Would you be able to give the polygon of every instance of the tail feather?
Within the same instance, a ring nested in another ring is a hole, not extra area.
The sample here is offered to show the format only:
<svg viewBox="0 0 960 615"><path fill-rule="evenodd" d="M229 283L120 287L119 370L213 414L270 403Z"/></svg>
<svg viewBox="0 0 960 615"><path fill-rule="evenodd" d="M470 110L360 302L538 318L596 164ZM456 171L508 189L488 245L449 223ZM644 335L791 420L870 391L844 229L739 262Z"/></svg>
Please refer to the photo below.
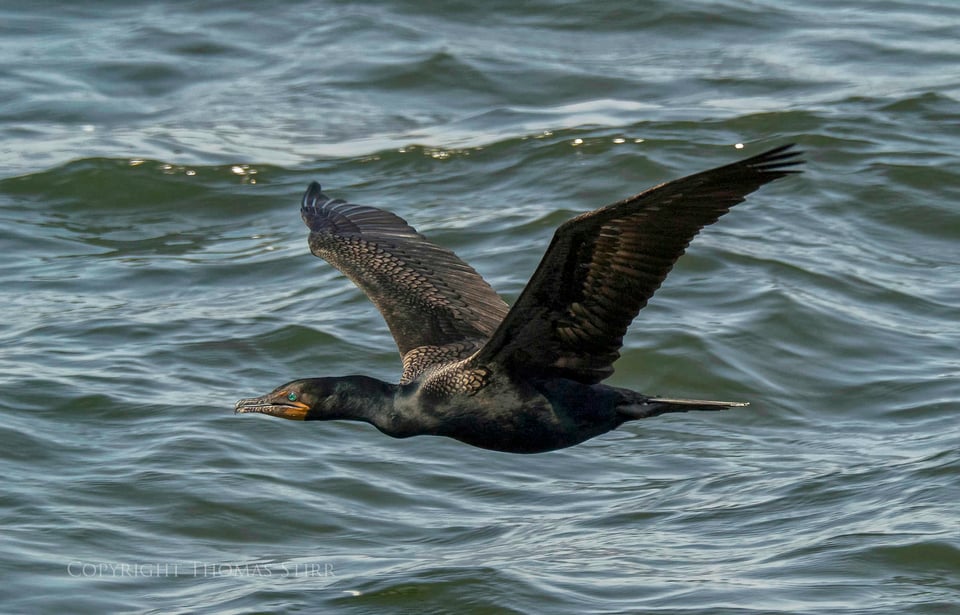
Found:
<svg viewBox="0 0 960 615"><path fill-rule="evenodd" d="M618 411L630 420L648 418L667 413L695 411L708 411L725 410L730 408L750 406L748 402L737 402L655 397L650 397L637 402L619 407Z"/></svg>

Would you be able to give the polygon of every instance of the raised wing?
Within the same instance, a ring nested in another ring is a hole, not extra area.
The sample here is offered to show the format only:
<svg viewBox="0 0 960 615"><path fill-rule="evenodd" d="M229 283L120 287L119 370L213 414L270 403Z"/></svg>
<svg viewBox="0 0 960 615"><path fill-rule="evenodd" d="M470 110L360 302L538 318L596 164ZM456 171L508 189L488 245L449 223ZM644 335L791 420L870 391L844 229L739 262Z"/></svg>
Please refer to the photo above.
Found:
<svg viewBox="0 0 960 615"><path fill-rule="evenodd" d="M397 215L375 208L352 204L325 196L318 183L312 182L303 197L301 215L310 230L309 245L312 253L326 260L347 276L365 293L381 312L396 342L404 362L402 382L411 380L424 368L437 362L467 357L486 341L507 314L508 307L479 274L450 251L431 243Z"/></svg>
<svg viewBox="0 0 960 615"><path fill-rule="evenodd" d="M597 383L612 374L627 327L652 296L695 235L764 184L797 171L789 168L802 162L790 144L738 162L666 183L611 205L576 217L560 226L535 273L488 343L470 361L470 365L504 364L513 373L561 376L587 383Z"/></svg>

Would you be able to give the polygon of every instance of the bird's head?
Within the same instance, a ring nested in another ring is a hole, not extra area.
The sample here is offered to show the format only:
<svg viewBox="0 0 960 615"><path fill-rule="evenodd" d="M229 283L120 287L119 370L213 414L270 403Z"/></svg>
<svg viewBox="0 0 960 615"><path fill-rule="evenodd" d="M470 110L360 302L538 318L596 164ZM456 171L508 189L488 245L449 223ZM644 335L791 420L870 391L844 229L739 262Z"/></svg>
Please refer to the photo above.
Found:
<svg viewBox="0 0 960 615"><path fill-rule="evenodd" d="M341 393L337 378L311 378L292 381L275 389L269 393L260 397L242 399L236 402L235 413L259 413L292 420L320 420L334 418Z"/></svg>

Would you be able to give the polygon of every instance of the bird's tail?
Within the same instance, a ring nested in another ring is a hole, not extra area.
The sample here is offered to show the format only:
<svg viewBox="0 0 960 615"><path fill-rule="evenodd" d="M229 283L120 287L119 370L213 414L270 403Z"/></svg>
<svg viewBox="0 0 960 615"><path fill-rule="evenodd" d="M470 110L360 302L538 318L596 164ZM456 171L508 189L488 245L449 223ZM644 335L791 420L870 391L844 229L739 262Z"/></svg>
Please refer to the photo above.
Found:
<svg viewBox="0 0 960 615"><path fill-rule="evenodd" d="M736 402L672 398L654 397L644 397L629 404L619 406L617 410L629 420L641 419L656 416L667 413L695 411L708 411L725 410L731 408L749 406L748 402Z"/></svg>

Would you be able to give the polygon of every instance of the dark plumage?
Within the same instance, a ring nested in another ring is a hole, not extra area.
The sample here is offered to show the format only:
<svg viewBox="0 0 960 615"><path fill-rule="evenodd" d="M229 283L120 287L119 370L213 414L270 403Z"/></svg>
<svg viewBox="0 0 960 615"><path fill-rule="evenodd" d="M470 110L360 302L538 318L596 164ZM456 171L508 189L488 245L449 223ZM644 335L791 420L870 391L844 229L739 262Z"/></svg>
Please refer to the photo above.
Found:
<svg viewBox="0 0 960 615"><path fill-rule="evenodd" d="M560 226L535 273L512 308L508 307L479 274L450 251L429 242L402 219L386 211L328 198L314 181L305 192L300 213L310 229L310 251L334 265L362 289L382 313L401 353L404 371L397 386L363 376L303 379L287 383L265 396L237 401L236 410L304 420L362 420L391 436L444 435L487 449L521 453L541 452L571 446L615 428L626 421L672 412L725 409L745 403L649 397L633 391L600 384L612 371L628 325L654 293L695 235L765 183L795 172L800 155L788 145L733 163L666 183L603 208L577 216Z"/></svg>

